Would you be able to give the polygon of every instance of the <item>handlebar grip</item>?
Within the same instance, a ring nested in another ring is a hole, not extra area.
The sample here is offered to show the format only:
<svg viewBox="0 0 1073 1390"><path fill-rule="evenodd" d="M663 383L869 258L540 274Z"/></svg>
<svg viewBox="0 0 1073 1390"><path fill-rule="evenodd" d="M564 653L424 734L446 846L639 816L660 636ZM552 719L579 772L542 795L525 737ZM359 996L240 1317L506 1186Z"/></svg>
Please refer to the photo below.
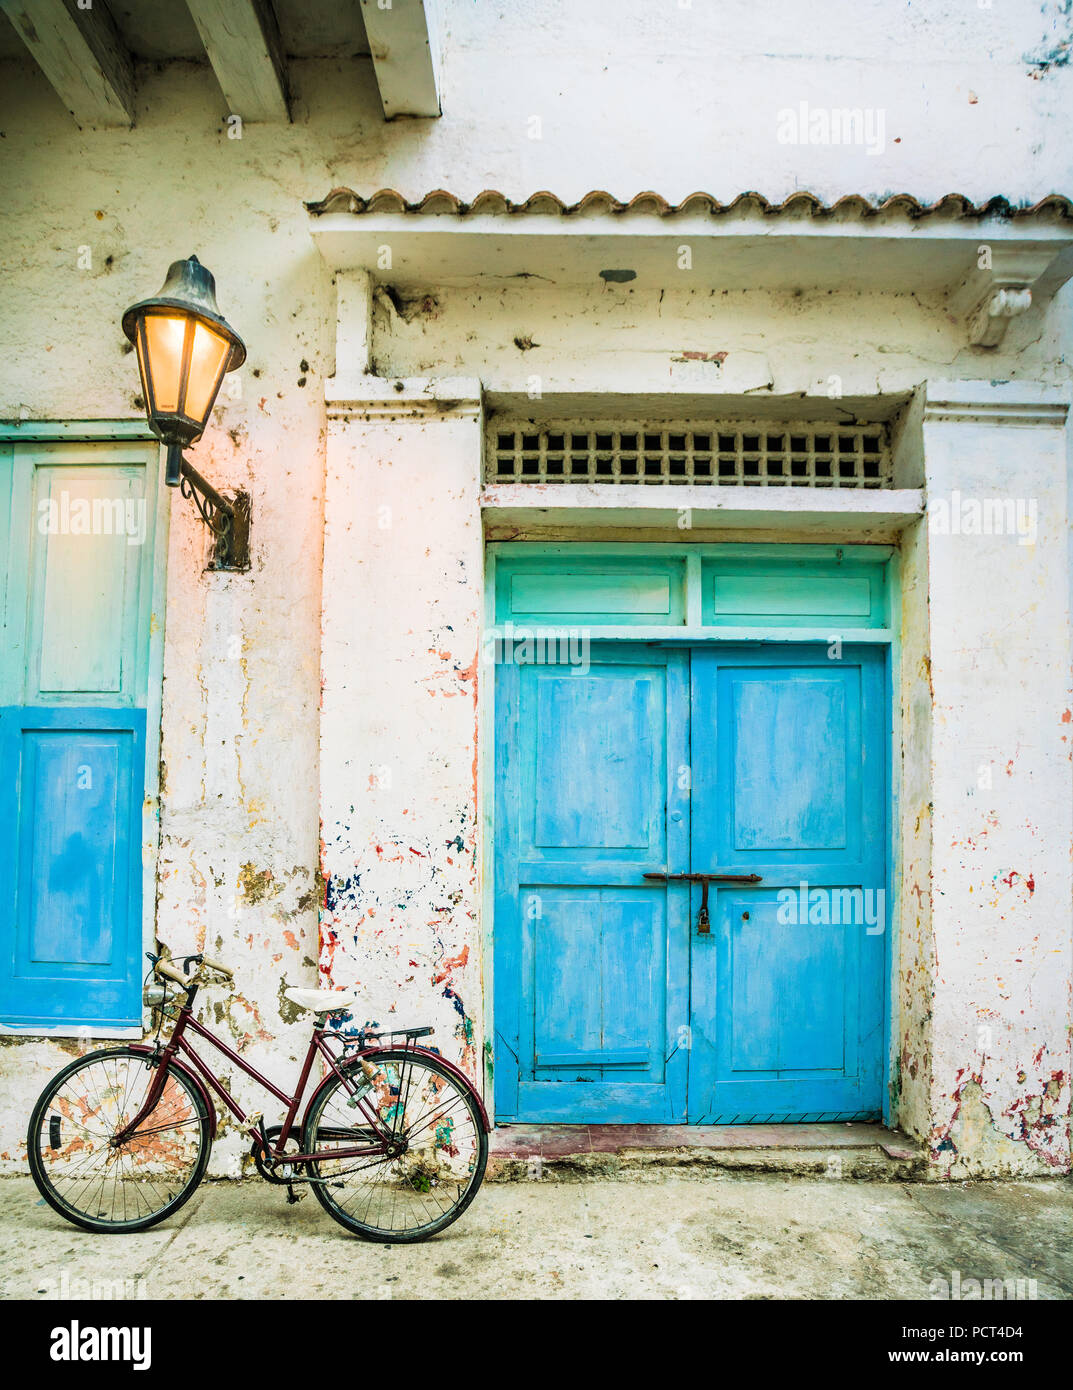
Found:
<svg viewBox="0 0 1073 1390"><path fill-rule="evenodd" d="M184 975L167 961L160 960L155 963L155 973L172 981L186 988L190 986L193 978Z"/></svg>
<svg viewBox="0 0 1073 1390"><path fill-rule="evenodd" d="M234 980L234 971L230 968L215 960L202 954L202 964L216 971L230 980Z"/></svg>

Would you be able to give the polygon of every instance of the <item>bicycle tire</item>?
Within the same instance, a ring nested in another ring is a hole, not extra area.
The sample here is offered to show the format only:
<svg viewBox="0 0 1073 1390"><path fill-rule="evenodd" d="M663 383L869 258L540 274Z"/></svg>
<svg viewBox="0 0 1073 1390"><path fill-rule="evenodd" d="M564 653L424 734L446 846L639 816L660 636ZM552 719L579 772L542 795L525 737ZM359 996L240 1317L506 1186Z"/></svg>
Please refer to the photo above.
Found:
<svg viewBox="0 0 1073 1390"><path fill-rule="evenodd" d="M312 1182L313 1191L328 1214L347 1229L372 1242L390 1244L417 1243L439 1233L459 1218L471 1204L483 1181L488 1155L488 1137L484 1127L480 1101L471 1083L448 1069L434 1054L411 1049L393 1048L365 1055L365 1060L379 1066L395 1062L412 1065L416 1061L429 1072L438 1075L453 1086L463 1098L476 1136L476 1151L467 1187L458 1200L437 1219L413 1229L387 1228L359 1220L334 1198L327 1179ZM308 1153L316 1152L317 1128L327 1106L343 1084L333 1073L322 1084L311 1100L303 1128L303 1150ZM308 1164L311 1178L322 1178L317 1163ZM391 1161L383 1158L375 1161L381 1164Z"/></svg>
<svg viewBox="0 0 1073 1390"><path fill-rule="evenodd" d="M168 1078L180 1086L190 1102L198 1122L200 1148L189 1178L176 1194L158 1210L130 1220L112 1221L95 1217L66 1201L54 1185L42 1156L41 1145L45 1115L53 1099L67 1080L79 1071L111 1059L132 1058L145 1066L149 1058L124 1046L89 1053L73 1061L52 1077L37 1100L29 1123L27 1145L30 1172L41 1196L51 1207L72 1224L96 1233L117 1234L146 1230L173 1215L188 1201L204 1176L212 1146L210 1115L200 1092L178 1067L168 1066Z"/></svg>

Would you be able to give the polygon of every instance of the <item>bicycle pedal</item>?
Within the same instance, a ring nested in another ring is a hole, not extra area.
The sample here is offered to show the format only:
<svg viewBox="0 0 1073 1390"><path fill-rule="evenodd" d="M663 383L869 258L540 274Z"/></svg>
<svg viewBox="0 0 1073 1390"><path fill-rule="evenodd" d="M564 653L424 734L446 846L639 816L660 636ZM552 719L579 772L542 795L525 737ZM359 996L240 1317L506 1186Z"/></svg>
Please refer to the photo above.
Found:
<svg viewBox="0 0 1073 1390"><path fill-rule="evenodd" d="M303 1191L297 1192L292 1184L288 1184L287 1189L287 1200L289 1204L296 1204L307 1194Z"/></svg>

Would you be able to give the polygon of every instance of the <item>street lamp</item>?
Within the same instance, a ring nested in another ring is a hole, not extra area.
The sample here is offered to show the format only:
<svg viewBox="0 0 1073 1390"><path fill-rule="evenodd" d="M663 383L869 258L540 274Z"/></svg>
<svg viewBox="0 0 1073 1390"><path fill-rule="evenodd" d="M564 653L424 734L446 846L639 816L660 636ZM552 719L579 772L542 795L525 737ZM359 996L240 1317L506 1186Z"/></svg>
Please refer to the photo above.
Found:
<svg viewBox="0 0 1073 1390"><path fill-rule="evenodd" d="M246 356L245 344L217 309L214 277L194 256L172 263L158 295L132 305L122 316L123 331L136 348L148 421L153 432L167 447L165 483L194 501L202 518L217 537L215 563L217 568L248 569L249 498L240 492L233 503L223 498L183 456L183 450L201 438L225 374L241 366Z"/></svg>

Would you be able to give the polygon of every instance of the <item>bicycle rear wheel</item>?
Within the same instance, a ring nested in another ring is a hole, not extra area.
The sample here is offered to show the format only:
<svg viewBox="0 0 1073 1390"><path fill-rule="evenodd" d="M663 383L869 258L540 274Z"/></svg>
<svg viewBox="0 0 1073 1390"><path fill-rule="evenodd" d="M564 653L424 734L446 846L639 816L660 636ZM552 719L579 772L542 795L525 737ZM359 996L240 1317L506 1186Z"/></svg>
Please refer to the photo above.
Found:
<svg viewBox="0 0 1073 1390"><path fill-rule="evenodd" d="M77 1226L96 1232L131 1232L148 1229L176 1211L189 1199L205 1172L211 1147L210 1116L201 1094L181 1070L170 1067L157 1105L130 1138L117 1148L110 1140L140 1111L157 1070L145 1054L116 1047L89 1054L69 1064L49 1082L33 1110L28 1133L28 1156L31 1173L42 1196L58 1212Z"/></svg>
<svg viewBox="0 0 1073 1390"><path fill-rule="evenodd" d="M366 1057L377 1073L370 1087L359 1064L348 1069L348 1080L401 1150L394 1158L382 1155L344 1159L323 1158L309 1164L315 1195L334 1220L367 1239L383 1243L409 1243L424 1240L454 1222L471 1203L485 1174L488 1146L478 1098L468 1083L463 1083L433 1056L413 1049L390 1049ZM303 1150L308 1153L363 1146L376 1142L367 1119L352 1102L355 1094L333 1074L313 1097L303 1132Z"/></svg>

